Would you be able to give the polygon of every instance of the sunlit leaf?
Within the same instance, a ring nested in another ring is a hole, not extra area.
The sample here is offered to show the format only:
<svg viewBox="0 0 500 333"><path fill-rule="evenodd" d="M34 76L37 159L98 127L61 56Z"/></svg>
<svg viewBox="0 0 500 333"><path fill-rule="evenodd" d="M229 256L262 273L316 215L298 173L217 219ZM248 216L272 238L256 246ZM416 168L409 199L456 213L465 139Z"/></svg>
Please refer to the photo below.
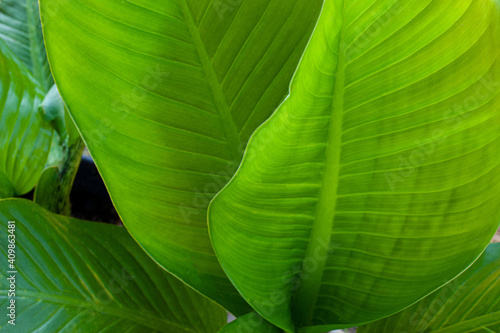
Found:
<svg viewBox="0 0 500 333"><path fill-rule="evenodd" d="M232 181L212 202L209 215L211 237L218 257L228 276L248 302L267 320L289 331L325 332L331 329L353 326L385 317L399 311L432 292L466 269L483 251L493 236L500 220L500 61L499 7L493 0L409 0L351 1L327 0L321 18L296 74L290 95L276 113L252 137L242 164Z"/></svg>
<svg viewBox="0 0 500 333"><path fill-rule="evenodd" d="M234 1L186 0L139 0L127 1L105 0L83 0L73 1L41 0L41 10L45 40L56 83L94 159L120 215L133 236L154 259L188 284L223 305L236 314L248 313L250 309L228 280L217 261L208 236L206 209L211 199L229 180L239 163L248 137L275 109L286 95L287 87L318 16L322 1L242 0Z"/></svg>

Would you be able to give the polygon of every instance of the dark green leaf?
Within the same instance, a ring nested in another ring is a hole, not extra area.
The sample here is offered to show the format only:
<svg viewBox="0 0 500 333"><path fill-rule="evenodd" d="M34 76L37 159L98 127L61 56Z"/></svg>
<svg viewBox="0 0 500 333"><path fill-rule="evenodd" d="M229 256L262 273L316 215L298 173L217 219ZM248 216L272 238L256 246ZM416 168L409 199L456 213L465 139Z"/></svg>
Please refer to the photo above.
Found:
<svg viewBox="0 0 500 333"><path fill-rule="evenodd" d="M15 285L15 327L6 322L11 319L5 315L11 299L8 295L10 284L4 283L11 274L5 269L0 270L0 304L2 317L0 332L83 332L156 332L179 333L199 332L214 333L226 322L226 313L222 308L201 296L167 273L144 253L123 227L81 221L52 214L31 202L23 200L0 200L1 254L2 262L7 264L7 239L8 221L15 222Z"/></svg>
<svg viewBox="0 0 500 333"><path fill-rule="evenodd" d="M268 322L255 312L253 312L239 318L223 327L218 333L282 333L281 329L273 325Z"/></svg>

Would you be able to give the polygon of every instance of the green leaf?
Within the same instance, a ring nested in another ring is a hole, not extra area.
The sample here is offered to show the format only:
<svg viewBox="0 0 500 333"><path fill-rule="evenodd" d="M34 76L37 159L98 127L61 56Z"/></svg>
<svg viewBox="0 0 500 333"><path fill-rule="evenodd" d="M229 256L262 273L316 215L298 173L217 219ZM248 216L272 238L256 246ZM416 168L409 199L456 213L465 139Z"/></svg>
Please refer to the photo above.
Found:
<svg viewBox="0 0 500 333"><path fill-rule="evenodd" d="M44 169L43 173L42 173L35 189L33 201L42 207L50 211L55 212L51 208L55 206L59 206L58 202L54 203L54 201L59 201L59 198L54 198L53 193L59 190L58 187L60 172L60 168L57 166L51 166ZM63 207L63 213L66 208L70 210L70 207ZM57 213L63 215L67 215L69 214Z"/></svg>
<svg viewBox="0 0 500 333"><path fill-rule="evenodd" d="M70 116L56 85L54 84L48 92L39 108L39 111L47 122L51 123L59 136L62 146L67 145L73 145L78 143L82 139Z"/></svg>
<svg viewBox="0 0 500 333"><path fill-rule="evenodd" d="M7 176L1 171L0 172L0 198L5 198L14 197L15 193L14 187L13 186Z"/></svg>
<svg viewBox="0 0 500 333"><path fill-rule="evenodd" d="M65 115L66 109L63 101L60 95L56 85L54 84L45 97L42 103L38 109L42 115L45 121L51 123L62 141L63 141L67 138L68 134L65 123Z"/></svg>
<svg viewBox="0 0 500 333"><path fill-rule="evenodd" d="M342 1L325 1L321 18L296 73L291 94L271 119L258 129L250 141L242 165L228 186L213 200L209 214L211 238L218 257L227 274L246 300L267 320L289 331L322 332L369 322L397 312L432 292L459 274L479 256L493 236L500 220L500 114L499 9L492 0L440 1L423 0Z"/></svg>
<svg viewBox="0 0 500 333"><path fill-rule="evenodd" d="M0 3L0 39L3 39L20 60L24 63L41 85L44 91L48 91L53 83L44 45L38 5L38 0L2 0Z"/></svg>
<svg viewBox="0 0 500 333"><path fill-rule="evenodd" d="M36 188L34 195L34 201L46 209L54 213L69 216L71 215L71 207L70 196L73 185L85 146L78 131L73 122L55 84L54 84L45 97L42 104L39 107L39 111L47 122L51 123L55 130L59 139L58 147L54 147L54 142L51 143L51 148L47 163L47 167L42 174ZM60 162L53 167L48 163ZM56 160L60 155L60 161Z"/></svg>
<svg viewBox="0 0 500 333"><path fill-rule="evenodd" d="M262 318L261 316L254 312L252 312L237 319L228 324L221 329L218 333L282 333L281 329L271 324Z"/></svg>
<svg viewBox="0 0 500 333"><path fill-rule="evenodd" d="M250 308L233 287L222 270L213 251L208 234L206 210L211 199L229 180L239 163L247 139L258 125L267 118L285 97L288 85L318 15L322 1L241 0L236 1L184 0L133 1L97 0L68 1L61 5L55 0L41 0L41 11L48 54L59 90L97 165L119 213L132 235L155 260L192 287L223 305L237 315L249 312Z"/></svg>
<svg viewBox="0 0 500 333"><path fill-rule="evenodd" d="M85 146L79 135L77 139L72 145L67 144L68 140L62 146L64 154L60 165L46 168L41 175L34 193L34 202L54 213L69 216L71 216L71 193L81 160L83 151Z"/></svg>
<svg viewBox="0 0 500 333"><path fill-rule="evenodd" d="M64 156L63 148L60 144L61 140L58 134L54 133L51 143L49 153L45 167L48 168L56 166L58 166L62 163Z"/></svg>
<svg viewBox="0 0 500 333"><path fill-rule="evenodd" d="M430 332L437 333L476 332L500 332L500 243L489 245L486 251L478 261L459 277L431 295L407 309L393 316L365 326L358 328L358 333L399 332L404 333Z"/></svg>
<svg viewBox="0 0 500 333"><path fill-rule="evenodd" d="M38 83L2 40L0 40L0 172L4 174L0 178L5 178L10 182L12 189L6 192L12 192L16 195L22 195L32 190L40 176L46 163L53 133L52 127L43 120L37 109L42 100L43 92ZM1 181L2 188L6 181ZM5 192L3 188L1 192Z"/></svg>
<svg viewBox="0 0 500 333"><path fill-rule="evenodd" d="M7 323L6 310L12 298L8 297L10 284L3 283L11 274L1 269L0 305L2 315L1 332L106 332L162 332L175 333L201 332L214 333L226 322L226 313L222 308L201 296L167 273L145 254L123 227L81 221L52 214L29 201L15 199L0 201L0 220L2 245L0 249L2 262L7 263L7 239L8 221L15 222L15 284L15 327Z"/></svg>

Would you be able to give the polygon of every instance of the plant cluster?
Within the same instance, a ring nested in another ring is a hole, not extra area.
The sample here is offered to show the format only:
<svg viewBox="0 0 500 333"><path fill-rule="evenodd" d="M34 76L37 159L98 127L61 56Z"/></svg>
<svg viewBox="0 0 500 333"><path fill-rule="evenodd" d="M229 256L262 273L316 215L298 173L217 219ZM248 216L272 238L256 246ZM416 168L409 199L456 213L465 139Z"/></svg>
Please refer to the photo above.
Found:
<svg viewBox="0 0 500 333"><path fill-rule="evenodd" d="M500 224L500 6L497 0L39 0L3 0L0 4L0 246L3 260L0 279L1 332L94 332L319 333L358 326L358 333L420 333L500 332L500 244L489 244ZM72 219L70 194L85 145L94 160L125 227ZM33 201L17 198L35 189ZM227 325L227 312L238 318Z"/></svg>

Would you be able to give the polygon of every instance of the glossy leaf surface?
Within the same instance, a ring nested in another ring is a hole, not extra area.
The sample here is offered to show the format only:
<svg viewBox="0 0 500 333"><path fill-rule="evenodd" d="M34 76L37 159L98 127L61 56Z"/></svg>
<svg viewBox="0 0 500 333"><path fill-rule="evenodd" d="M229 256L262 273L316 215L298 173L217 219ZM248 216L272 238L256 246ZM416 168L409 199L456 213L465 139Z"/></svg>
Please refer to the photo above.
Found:
<svg viewBox="0 0 500 333"><path fill-rule="evenodd" d="M470 268L455 280L411 307L395 315L369 325L358 328L358 333L400 332L405 333L430 332L435 333L454 333L458 332L491 333L500 332L500 244L496 243L489 246L481 258Z"/></svg>
<svg viewBox="0 0 500 333"><path fill-rule="evenodd" d="M210 233L217 255L229 277L248 302L267 320L289 331L297 327L303 331L318 332L361 324L393 314L419 300L462 272L479 256L493 236L500 220L500 115L499 8L493 0L343 1L327 0L321 18L295 76L290 95L275 114L252 136L240 169L230 183L213 201L209 213Z"/></svg>
<svg viewBox="0 0 500 333"><path fill-rule="evenodd" d="M121 332L214 333L226 323L226 312L219 306L198 294L169 274L148 257L129 235L125 228L67 218L50 213L30 201L13 199L0 201L0 220L2 243L0 252L3 262L7 263L7 235L15 235L15 244L15 284L16 326L8 325L6 313L11 300L8 296L9 285L5 269L0 272L0 303L3 320L0 324L0 332ZM7 233L9 221L15 221L15 230L11 233Z"/></svg>
<svg viewBox="0 0 500 333"><path fill-rule="evenodd" d="M43 120L37 109L43 98L43 90L39 84L4 42L0 38L0 187L0 197L8 197L25 194L33 188L38 180L47 160L53 133L51 126Z"/></svg>
<svg viewBox="0 0 500 333"><path fill-rule="evenodd" d="M206 209L211 199L233 175L248 137L273 111L285 96L288 84L318 16L322 1L247 0L227 2L203 0L135 0L131 1L99 0L68 1L56 7L57 0L41 0L41 9L45 40L56 83L101 173L119 213L132 235L152 257L180 279L239 315L251 311L224 274L215 256L208 236Z"/></svg>

